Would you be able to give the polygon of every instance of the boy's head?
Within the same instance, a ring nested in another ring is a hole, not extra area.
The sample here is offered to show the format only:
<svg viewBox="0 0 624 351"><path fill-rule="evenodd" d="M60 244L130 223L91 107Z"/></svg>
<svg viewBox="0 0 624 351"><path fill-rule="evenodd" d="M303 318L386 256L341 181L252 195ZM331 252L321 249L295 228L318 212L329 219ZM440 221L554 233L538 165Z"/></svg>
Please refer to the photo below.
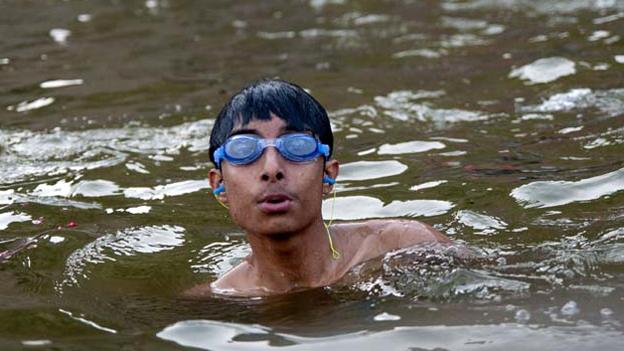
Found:
<svg viewBox="0 0 624 351"><path fill-rule="evenodd" d="M235 127L246 126L250 121L257 120L267 121L271 119L271 113L284 121L290 131L309 131L324 144L330 146L330 157L333 150L333 135L329 119L326 111L320 103L298 85L281 80L272 79L258 81L244 88L232 97L223 108L217 117L211 133L209 154L211 161L216 164L214 158L214 153L226 140Z"/></svg>
<svg viewBox="0 0 624 351"><path fill-rule="evenodd" d="M297 233L311 226L322 223L321 203L323 194L329 194L332 188L331 181L338 176L339 164L328 152L333 146L333 135L326 111L315 99L298 86L281 80L263 80L250 85L234 95L220 112L211 133L210 148L210 158L218 169L211 169L209 173L210 184L218 200L227 206L232 219L248 233L267 235ZM242 161L246 152L254 160L238 163L229 158L222 147L230 136L237 139L228 143L234 152L242 150ZM280 146L264 147L256 159L246 151L261 144L248 144L249 139L276 142L279 138ZM227 162L215 163L215 152L218 148ZM310 143L316 143L314 153L310 148L309 134L315 136Z"/></svg>

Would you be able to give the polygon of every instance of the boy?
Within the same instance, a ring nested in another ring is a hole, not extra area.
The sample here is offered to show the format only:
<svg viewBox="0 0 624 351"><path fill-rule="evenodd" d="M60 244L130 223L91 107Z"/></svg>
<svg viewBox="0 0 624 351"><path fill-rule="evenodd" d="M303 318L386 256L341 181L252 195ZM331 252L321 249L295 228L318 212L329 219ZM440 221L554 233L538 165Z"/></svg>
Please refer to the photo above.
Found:
<svg viewBox="0 0 624 351"><path fill-rule="evenodd" d="M297 85L282 80L264 80L249 85L232 97L218 115L211 134L210 145L210 157L216 167L209 172L209 181L218 201L227 206L231 217L246 233L252 252L244 261L214 282L197 286L186 292L190 296L201 296L213 293L247 296L261 296L329 285L337 281L356 265L390 251L424 242L449 242L448 238L429 226L414 220L377 220L339 224L325 227L320 206L324 195L330 194L339 172L339 162L331 157L333 149L333 135L326 111L316 100Z"/></svg>

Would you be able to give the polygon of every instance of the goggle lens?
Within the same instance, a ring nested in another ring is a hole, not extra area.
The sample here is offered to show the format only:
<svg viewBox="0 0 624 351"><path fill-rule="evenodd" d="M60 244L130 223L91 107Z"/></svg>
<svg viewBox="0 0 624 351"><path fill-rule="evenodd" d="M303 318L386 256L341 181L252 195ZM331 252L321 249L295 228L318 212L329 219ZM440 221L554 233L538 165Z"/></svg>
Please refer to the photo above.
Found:
<svg viewBox="0 0 624 351"><path fill-rule="evenodd" d="M224 159L235 165L249 164L254 161L262 155L264 148L270 146L274 146L282 156L291 161L298 162L310 161L321 155L329 158L329 147L316 140L313 136L306 134L289 134L273 139L263 139L253 135L237 135L230 138L220 147L214 152L214 158L218 168L220 163Z"/></svg>

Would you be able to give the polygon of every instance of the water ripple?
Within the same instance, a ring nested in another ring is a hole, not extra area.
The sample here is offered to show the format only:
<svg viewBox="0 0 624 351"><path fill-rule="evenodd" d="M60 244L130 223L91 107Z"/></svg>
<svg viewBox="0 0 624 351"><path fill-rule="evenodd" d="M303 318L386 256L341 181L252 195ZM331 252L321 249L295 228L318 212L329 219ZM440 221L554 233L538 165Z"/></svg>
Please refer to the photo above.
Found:
<svg viewBox="0 0 624 351"><path fill-rule="evenodd" d="M87 266L104 263L108 261L116 261L121 256L133 256L137 254L148 254L171 250L182 245L185 241L184 237L185 229L179 226L163 225L159 226L150 226L125 229L114 234L110 234L102 236L83 247L75 251L67 258L65 266L63 285L78 285L80 277L87 278Z"/></svg>
<svg viewBox="0 0 624 351"><path fill-rule="evenodd" d="M567 92L553 95L539 105L520 106L517 112L565 112L580 109L596 108L609 117L614 117L622 114L624 110L624 89L594 90L587 88L572 89Z"/></svg>
<svg viewBox="0 0 624 351"><path fill-rule="evenodd" d="M397 91L389 93L387 96L379 96L375 97L375 102L384 110L383 114L402 121L418 120L416 121L431 121L442 126L449 123L464 121L475 121L489 118L481 113L457 109L440 109L432 107L425 103L417 103L414 101L430 98L435 98L444 95L444 91Z"/></svg>
<svg viewBox="0 0 624 351"><path fill-rule="evenodd" d="M6 167L0 168L0 184L12 183L35 176L62 174L67 172L111 167L125 162L130 154L145 155L154 157L179 154L180 150L185 148L192 152L203 152L209 149L209 131L213 121L206 119L165 128L128 126L124 128L110 129L97 129L81 131L65 131L59 128L46 132L0 130L0 148L3 152L0 156L0 160Z"/></svg>

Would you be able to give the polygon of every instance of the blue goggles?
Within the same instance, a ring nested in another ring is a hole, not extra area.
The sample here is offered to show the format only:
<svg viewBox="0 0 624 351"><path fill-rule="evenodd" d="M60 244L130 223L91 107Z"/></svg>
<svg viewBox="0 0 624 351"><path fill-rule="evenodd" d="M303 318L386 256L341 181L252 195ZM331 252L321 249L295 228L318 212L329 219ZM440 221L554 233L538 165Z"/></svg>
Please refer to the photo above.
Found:
<svg viewBox="0 0 624 351"><path fill-rule="evenodd" d="M266 147L274 146L282 156L288 160L295 162L301 162L312 161L317 157L323 155L326 159L329 157L330 149L328 145L322 143L309 134L298 133L296 134L287 134L274 139L263 139L256 135L248 134L235 135L227 139L225 143L216 150L213 155L217 168L220 168L221 162L225 160L234 165L244 165L252 163L262 155Z"/></svg>

